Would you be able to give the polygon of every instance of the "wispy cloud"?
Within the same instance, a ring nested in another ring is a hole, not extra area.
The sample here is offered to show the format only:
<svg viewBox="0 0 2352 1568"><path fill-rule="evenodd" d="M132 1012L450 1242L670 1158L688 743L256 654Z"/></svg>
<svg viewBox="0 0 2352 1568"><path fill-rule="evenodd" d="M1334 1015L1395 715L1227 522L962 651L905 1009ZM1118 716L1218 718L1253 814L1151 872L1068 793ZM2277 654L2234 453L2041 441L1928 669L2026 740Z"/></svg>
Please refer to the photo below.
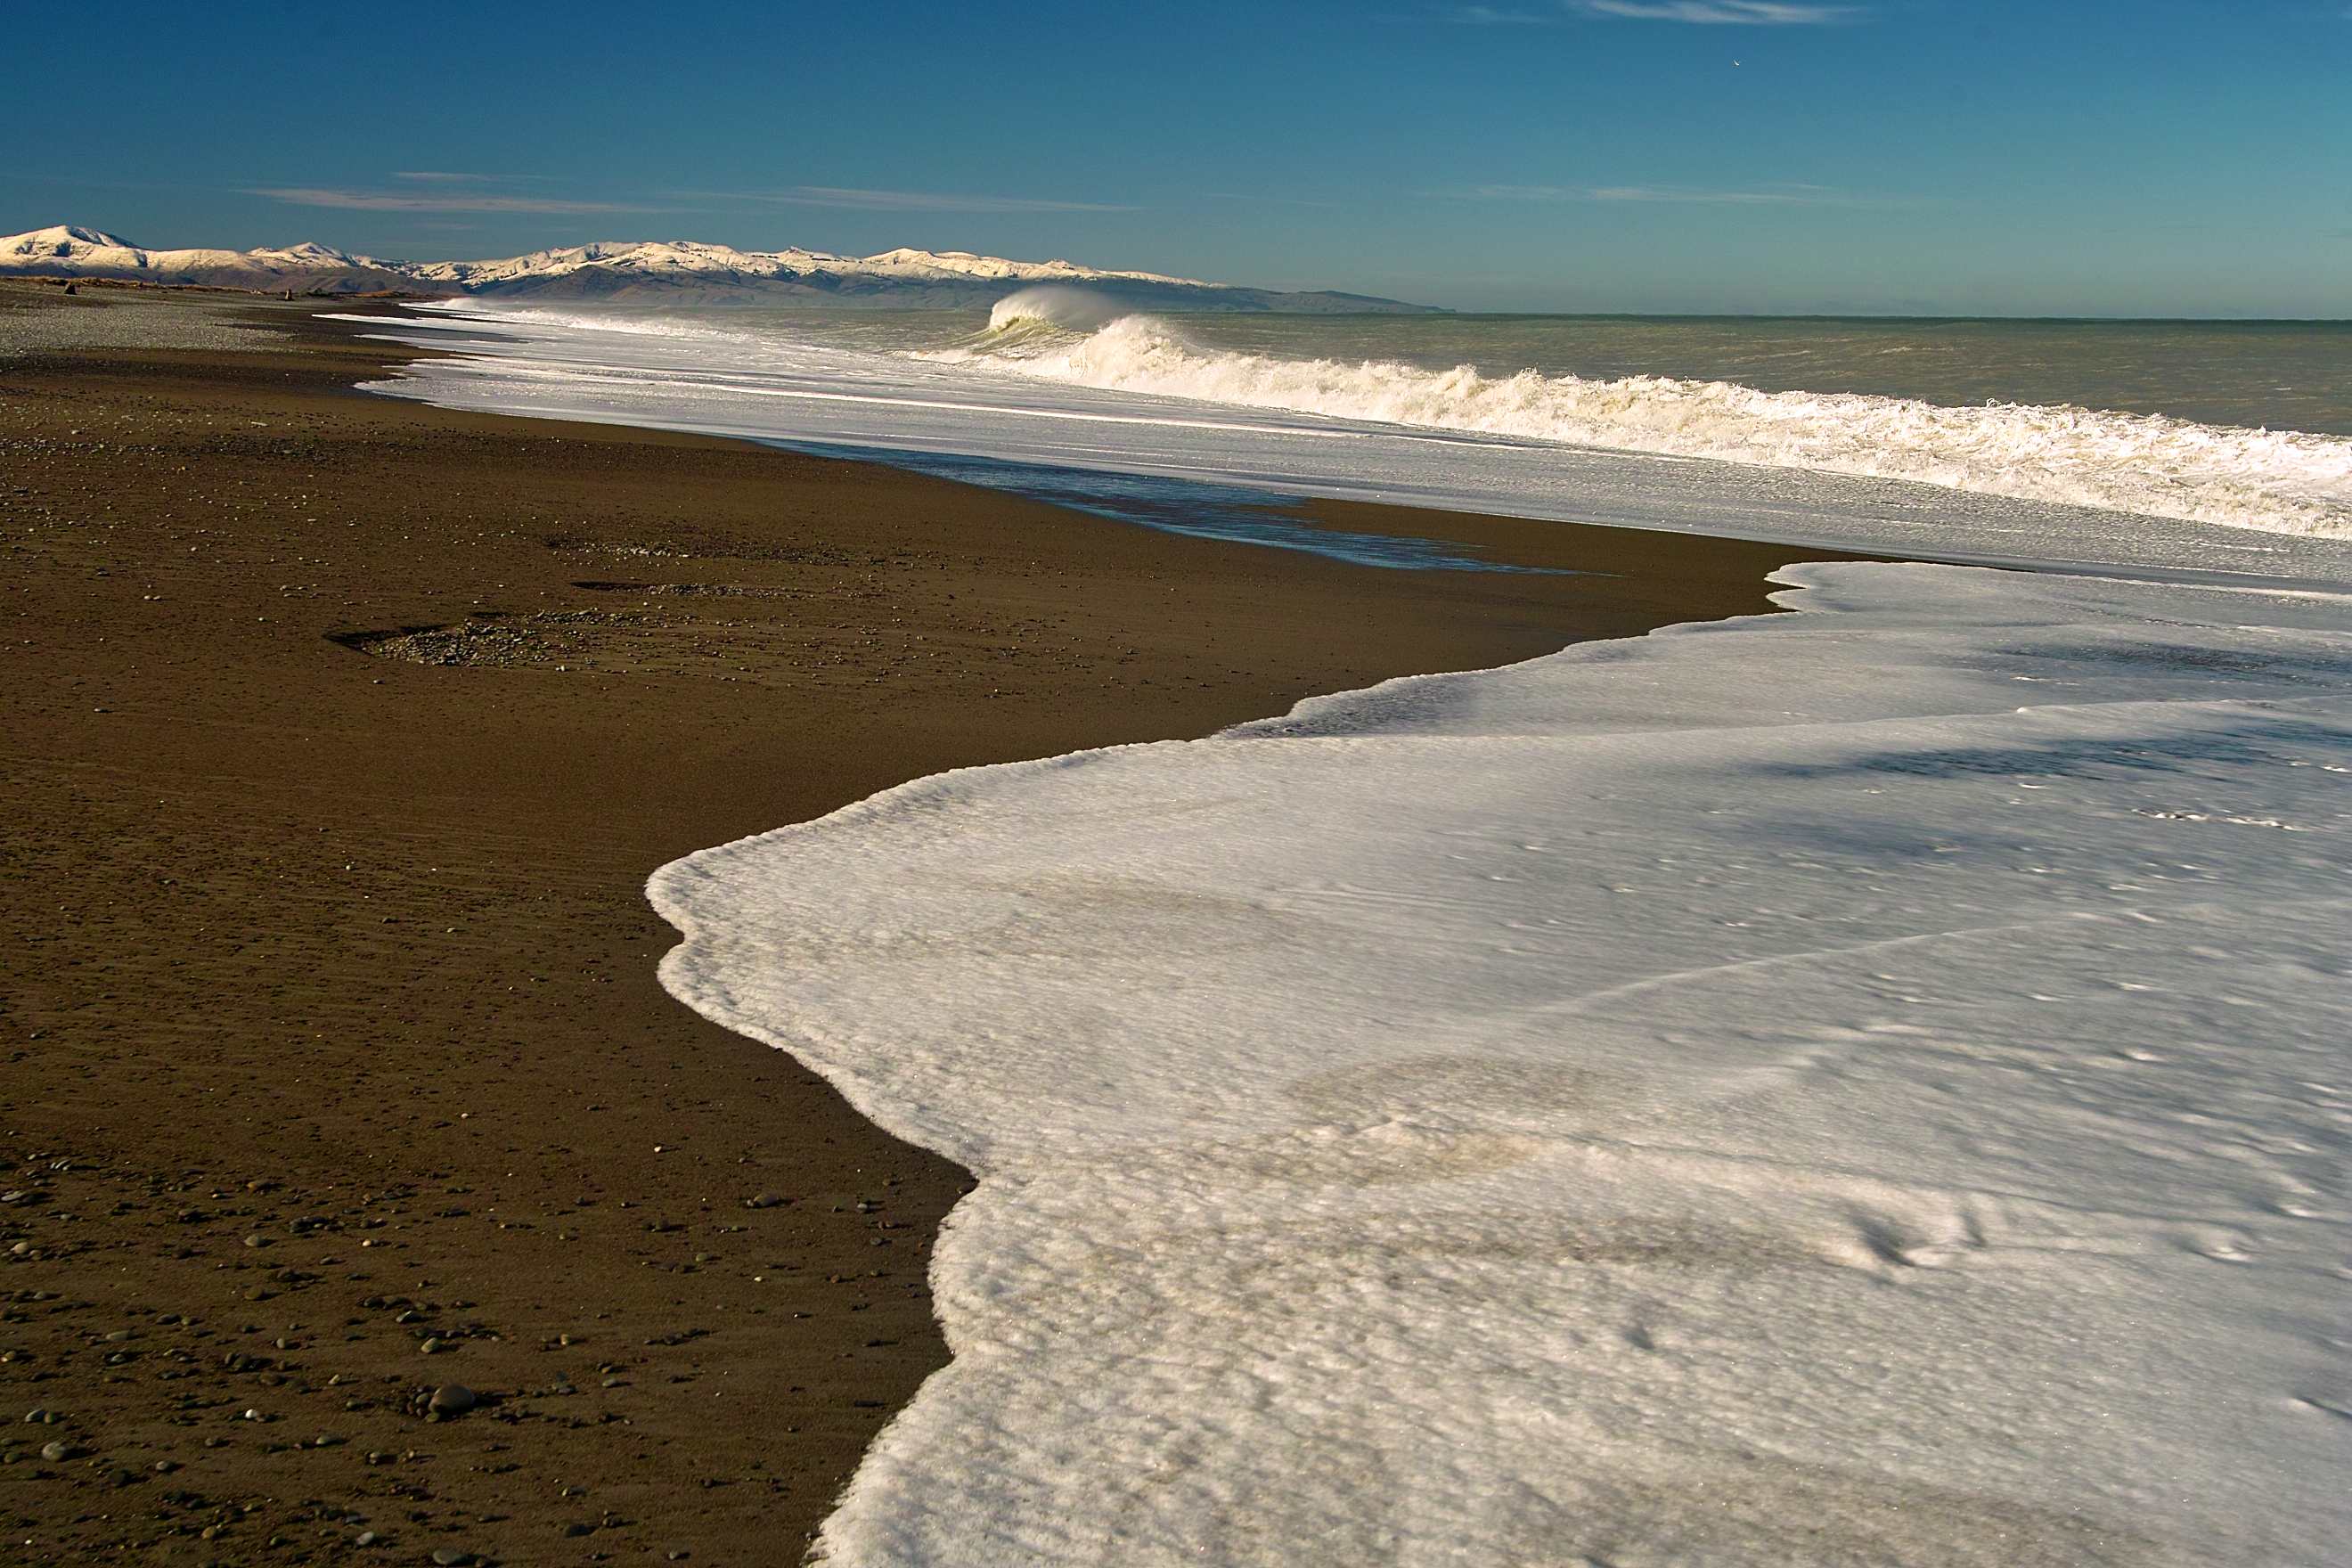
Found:
<svg viewBox="0 0 2352 1568"><path fill-rule="evenodd" d="M1777 183L1755 187L1718 189L1631 184L1607 185L1481 184L1443 194L1459 198L1539 203L1585 202L1749 205L1862 206L1887 205L1880 199L1858 195L1822 185L1795 183Z"/></svg>
<svg viewBox="0 0 2352 1568"><path fill-rule="evenodd" d="M1126 205L1053 199L798 184L761 191L679 191L656 193L650 201L582 200L505 192L499 188L538 177L442 171L400 171L390 177L404 188L380 189L294 186L250 187L244 193L305 206L386 212L581 215L719 210L778 206L827 207L883 212L930 212L985 214L1105 213L1138 210Z"/></svg>
<svg viewBox="0 0 2352 1568"><path fill-rule="evenodd" d="M1467 5L1452 7L1444 14L1447 19L1464 25L1486 26L1549 26L1558 25L1561 19L1559 14L1482 5Z"/></svg>
<svg viewBox="0 0 2352 1568"><path fill-rule="evenodd" d="M1818 26L1842 22L1856 15L1861 8L1853 5L1787 3L1783 0L1566 0L1571 10L1591 16L1707 25L1761 26Z"/></svg>
<svg viewBox="0 0 2352 1568"><path fill-rule="evenodd" d="M1676 187L1626 185L1591 187L1586 194L1591 200L1609 202L1659 203L1688 203L1730 205L1867 205L1866 199L1817 185L1790 184L1737 189L1694 189Z"/></svg>
<svg viewBox="0 0 2352 1568"><path fill-rule="evenodd" d="M686 195L757 203L868 210L1016 214L1037 213L1123 212L1139 210L1129 205L1053 199L813 185L796 185L763 192L689 193Z"/></svg>
<svg viewBox="0 0 2352 1568"><path fill-rule="evenodd" d="M542 181L546 176L523 174L436 171L396 171L390 176L396 181L435 184L494 184Z"/></svg>
<svg viewBox="0 0 2352 1568"><path fill-rule="evenodd" d="M427 193L383 192L309 187L257 187L243 193L299 205L354 210L418 212L566 214L604 214L646 212L660 209L634 205L452 191Z"/></svg>

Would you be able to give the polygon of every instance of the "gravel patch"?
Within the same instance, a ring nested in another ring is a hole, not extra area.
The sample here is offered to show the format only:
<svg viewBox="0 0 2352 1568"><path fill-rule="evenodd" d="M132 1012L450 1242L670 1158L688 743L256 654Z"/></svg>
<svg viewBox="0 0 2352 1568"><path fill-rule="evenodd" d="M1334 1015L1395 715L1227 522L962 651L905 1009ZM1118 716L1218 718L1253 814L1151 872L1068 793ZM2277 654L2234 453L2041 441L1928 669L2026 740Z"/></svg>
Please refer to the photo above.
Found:
<svg viewBox="0 0 2352 1568"><path fill-rule="evenodd" d="M230 313L250 303L233 297L118 291L66 293L48 285L16 285L0 289L0 363L47 353L107 349L152 349L250 352L279 340L278 333L231 321Z"/></svg>

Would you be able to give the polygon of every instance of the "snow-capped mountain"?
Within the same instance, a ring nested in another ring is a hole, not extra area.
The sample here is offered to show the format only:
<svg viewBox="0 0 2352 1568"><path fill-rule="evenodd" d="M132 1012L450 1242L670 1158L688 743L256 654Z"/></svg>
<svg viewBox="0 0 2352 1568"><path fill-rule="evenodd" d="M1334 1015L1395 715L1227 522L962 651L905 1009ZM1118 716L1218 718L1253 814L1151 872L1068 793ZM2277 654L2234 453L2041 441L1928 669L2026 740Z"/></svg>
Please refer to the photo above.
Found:
<svg viewBox="0 0 2352 1568"><path fill-rule="evenodd" d="M541 251L499 260L413 263L357 256L314 243L245 251L207 248L150 250L96 229L60 225L0 239L0 275L93 277L317 293L394 290L687 304L790 300L884 306L986 306L1013 289L1040 283L1077 283L1138 303L1173 309L1245 310L1417 310L1424 308L1353 294L1263 290L1140 271L1095 268L1062 259L1031 263L963 252L900 248L860 258L798 248L761 253L693 241L610 242Z"/></svg>
<svg viewBox="0 0 2352 1568"><path fill-rule="evenodd" d="M313 243L242 251L215 248L148 249L95 228L57 226L0 238L0 275L100 277L268 289L291 287L307 290L320 280L334 279L333 292L413 288L414 281L398 263L385 263Z"/></svg>
<svg viewBox="0 0 2352 1568"><path fill-rule="evenodd" d="M1220 286L1154 273L1097 269L1059 259L1038 263L1014 261L959 251L933 252L902 248L862 258L797 248L773 252L744 252L729 247L688 241L596 244L541 251L506 260L415 264L409 269L419 279L479 289L531 279L551 279L597 268L617 274L719 276L800 279L825 273L926 281L969 279L1015 282L1128 280L1195 289Z"/></svg>

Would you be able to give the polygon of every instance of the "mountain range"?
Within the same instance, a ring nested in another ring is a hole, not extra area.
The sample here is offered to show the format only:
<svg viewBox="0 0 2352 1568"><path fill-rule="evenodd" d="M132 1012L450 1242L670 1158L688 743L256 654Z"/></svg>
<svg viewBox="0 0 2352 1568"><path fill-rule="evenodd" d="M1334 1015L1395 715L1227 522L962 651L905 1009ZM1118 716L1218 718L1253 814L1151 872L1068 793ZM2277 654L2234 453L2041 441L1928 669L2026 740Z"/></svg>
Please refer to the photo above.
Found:
<svg viewBox="0 0 2352 1568"><path fill-rule="evenodd" d="M1136 271L1100 269L1060 259L1029 263L958 251L894 250L861 258L796 248L760 253L694 241L609 242L541 251L499 260L413 263L356 255L315 243L241 251L215 248L151 249L90 227L58 226L0 238L0 276L98 278L324 295L387 291L618 301L645 305L793 303L919 308L985 308L1010 292L1039 284L1076 284L1129 303L1174 310L1423 312L1434 308L1342 292L1268 290Z"/></svg>

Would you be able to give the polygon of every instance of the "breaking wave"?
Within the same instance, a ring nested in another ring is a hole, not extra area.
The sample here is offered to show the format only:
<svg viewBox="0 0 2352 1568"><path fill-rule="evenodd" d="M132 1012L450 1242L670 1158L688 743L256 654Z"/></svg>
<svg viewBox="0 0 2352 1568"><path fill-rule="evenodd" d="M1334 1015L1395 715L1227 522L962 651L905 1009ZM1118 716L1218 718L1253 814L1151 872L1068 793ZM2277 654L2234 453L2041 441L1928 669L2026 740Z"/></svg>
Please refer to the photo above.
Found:
<svg viewBox="0 0 2352 1568"><path fill-rule="evenodd" d="M1396 362L1284 358L1200 348L1166 322L1142 314L1091 318L1117 302L1076 289L1043 287L1009 296L993 310L991 333L969 346L934 356L1012 374L1119 391L1526 439L1927 483L1949 489L2306 536L2352 538L2352 438L2208 425L2167 416L2014 404L1949 406L1895 396L1759 391L1731 383L1645 375L1610 380L1537 373L1491 376L1467 365L1440 371Z"/></svg>
<svg viewBox="0 0 2352 1568"><path fill-rule="evenodd" d="M991 310L990 331L1000 332L1027 326L1042 326L1076 331L1091 331L1121 318L1127 309L1118 300L1093 291L1069 286L1045 285L1024 289L999 300Z"/></svg>

